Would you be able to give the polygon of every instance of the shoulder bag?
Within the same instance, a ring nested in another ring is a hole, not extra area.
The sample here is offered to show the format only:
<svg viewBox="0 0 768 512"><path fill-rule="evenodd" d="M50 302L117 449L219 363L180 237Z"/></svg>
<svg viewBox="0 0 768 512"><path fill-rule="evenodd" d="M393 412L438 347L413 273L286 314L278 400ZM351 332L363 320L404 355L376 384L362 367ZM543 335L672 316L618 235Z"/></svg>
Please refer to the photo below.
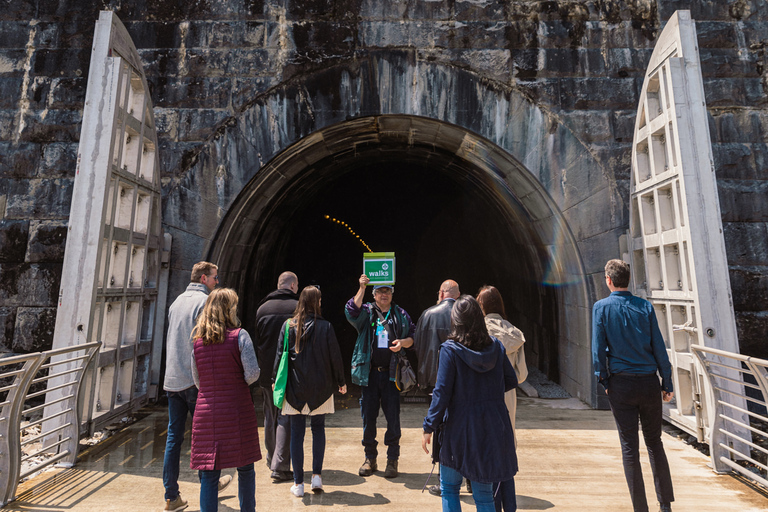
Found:
<svg viewBox="0 0 768 512"><path fill-rule="evenodd" d="M282 408L285 396L287 383L289 356L289 341L290 320L285 323L284 342L284 346L275 380L275 385L273 393L273 402L276 407Z"/></svg>
<svg viewBox="0 0 768 512"><path fill-rule="evenodd" d="M404 354L405 349L402 349L395 354L398 359L396 369L396 378L395 383L398 390L402 393L407 393L416 387L417 383L416 375L405 353Z"/></svg>
<svg viewBox="0 0 768 512"><path fill-rule="evenodd" d="M416 387L417 381L416 374L409 361L405 352L406 348L400 348L402 349L394 354L396 358L395 377L395 384L398 390L402 393L407 393ZM390 326L385 320L381 312L378 308L374 308L382 324L387 331L391 341L395 339L395 334Z"/></svg>

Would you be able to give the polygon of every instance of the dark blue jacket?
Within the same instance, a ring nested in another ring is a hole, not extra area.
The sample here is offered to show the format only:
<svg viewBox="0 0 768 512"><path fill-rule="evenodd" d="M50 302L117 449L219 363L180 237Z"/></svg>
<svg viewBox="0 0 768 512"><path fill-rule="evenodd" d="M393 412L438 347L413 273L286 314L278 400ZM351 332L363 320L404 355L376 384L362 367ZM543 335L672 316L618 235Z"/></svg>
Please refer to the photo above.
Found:
<svg viewBox="0 0 768 512"><path fill-rule="evenodd" d="M435 432L441 423L445 423L440 454L440 464L452 468L469 480L484 483L502 482L512 479L518 469L512 426L504 400L504 392L517 386L517 377L500 341L492 336L493 343L481 351L474 351L451 340L446 341L441 347L437 379L430 407L423 424L424 432Z"/></svg>

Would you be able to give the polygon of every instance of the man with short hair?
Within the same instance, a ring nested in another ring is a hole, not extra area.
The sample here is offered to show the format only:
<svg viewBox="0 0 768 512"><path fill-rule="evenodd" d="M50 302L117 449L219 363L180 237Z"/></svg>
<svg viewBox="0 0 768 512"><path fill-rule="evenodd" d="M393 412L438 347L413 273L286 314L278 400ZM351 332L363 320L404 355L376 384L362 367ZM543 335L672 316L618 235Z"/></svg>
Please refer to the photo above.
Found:
<svg viewBox="0 0 768 512"><path fill-rule="evenodd" d="M396 352L412 346L415 327L407 312L392 302L394 288L390 285L376 285L373 289L374 302L363 304L364 294L370 279L364 274L359 277L359 288L355 296L348 301L345 307L346 319L357 329L358 335L352 357L352 382L361 386L361 410L364 431L362 443L365 451L365 460L359 471L359 476L371 476L377 469L376 421L380 408L384 414L387 424L384 442L387 447L387 462L384 478L393 478L398 475L399 441L401 436L400 419L400 394L395 384Z"/></svg>
<svg viewBox="0 0 768 512"><path fill-rule="evenodd" d="M284 322L293 315L298 303L298 279L295 273L286 270L278 276L277 289L262 299L257 310L255 320L256 326L253 339L260 368L271 369L267 371L262 371L258 384L261 389L259 394L253 386L251 392L255 404L257 392L263 399L265 444L267 452L267 465L272 470L271 478L276 481L293 481L293 475L290 469L290 417L282 415L281 410L273 403L272 377L271 370L274 366L278 343L283 342L279 335Z"/></svg>
<svg viewBox="0 0 768 512"><path fill-rule="evenodd" d="M438 356L441 344L449 337L451 329L451 312L454 302L460 295L459 285L456 281L449 279L441 284L438 293L438 303L424 311L417 322L414 337L414 344L418 357L418 379L419 387L429 394L434 387L436 382L438 364Z"/></svg>
<svg viewBox="0 0 768 512"><path fill-rule="evenodd" d="M430 394L434 388L437 376L439 352L442 343L446 341L451 331L451 311L456 299L460 296L459 284L455 280L448 279L441 284L438 293L438 300L437 304L425 310L421 315L416 325L416 330L414 336L414 344L418 357L418 385L425 393ZM436 496L441 496L440 485L431 485L428 489L430 493Z"/></svg>
<svg viewBox="0 0 768 512"><path fill-rule="evenodd" d="M639 457L638 418L641 425L651 464L660 512L671 512L671 503L674 499L670 470L661 439L662 403L670 401L674 397L671 366L653 306L647 301L629 293L630 267L625 261L614 259L605 265L605 281L611 293L609 297L596 302L593 308L592 345L595 372L608 397L618 430L622 449L624 470L635 512L649 512ZM660 385L657 371L661 377Z"/></svg>
<svg viewBox="0 0 768 512"><path fill-rule="evenodd" d="M215 264L202 261L194 265L191 274L191 281L184 292L178 296L169 308L168 325L166 340L166 368L163 388L167 392L168 402L169 421L163 467L163 482L165 489L165 504L164 511L180 511L186 509L189 503L181 498L178 483L181 447L183 443L187 415L193 417L198 391L194 382L191 365L191 357L193 345L191 337L198 315L203 309L209 294L218 284L218 268ZM232 475L224 475L219 482L219 491L223 490L232 480Z"/></svg>

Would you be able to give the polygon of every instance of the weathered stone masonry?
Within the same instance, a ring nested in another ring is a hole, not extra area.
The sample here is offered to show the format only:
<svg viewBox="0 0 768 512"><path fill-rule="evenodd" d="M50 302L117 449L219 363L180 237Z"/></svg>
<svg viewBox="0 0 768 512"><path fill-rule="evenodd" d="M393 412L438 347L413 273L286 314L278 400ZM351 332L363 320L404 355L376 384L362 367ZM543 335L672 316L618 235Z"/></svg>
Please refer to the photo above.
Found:
<svg viewBox="0 0 768 512"><path fill-rule="evenodd" d="M303 84L337 99L338 82L323 82L323 71L333 68L354 78L368 62L405 62L473 76L473 83L523 97L546 115L542 122L556 130L567 130L588 149L613 189L616 217L607 221L584 214L575 228L592 282L588 283L593 297L603 296L601 268L595 263L618 252L618 234L628 226L626 215L631 142L639 90L654 41L664 21L677 9L690 9L697 27L734 300L742 352L768 358L768 206L766 202L767 112L766 43L768 39L768 5L763 1L474 1L214 1L1 1L0 11L0 346L5 351L25 352L50 348L94 24L100 9L114 9L129 30L143 58L155 106L165 198L178 196L220 138L231 137L252 105L284 86L301 92ZM179 292L187 270L204 246L201 240L195 250L179 251L185 230L195 234L217 219L198 219L172 202L164 205L164 214L174 219L174 248L170 297ZM452 121L472 131L472 110L480 105L455 105ZM264 121L264 126L280 129L280 119ZM327 111L344 110L344 105L323 105ZM312 128L313 119L291 123ZM359 113L374 115L378 106ZM282 134L293 141L299 134Z"/></svg>

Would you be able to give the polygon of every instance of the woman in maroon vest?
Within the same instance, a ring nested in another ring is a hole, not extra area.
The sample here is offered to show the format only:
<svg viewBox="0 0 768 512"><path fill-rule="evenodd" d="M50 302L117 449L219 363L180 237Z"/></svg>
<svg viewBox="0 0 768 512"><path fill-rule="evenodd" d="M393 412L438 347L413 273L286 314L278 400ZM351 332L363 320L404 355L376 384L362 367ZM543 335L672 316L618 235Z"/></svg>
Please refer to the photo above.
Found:
<svg viewBox="0 0 768 512"><path fill-rule="evenodd" d="M239 328L240 323L236 315L238 297L234 289L214 289L210 294L203 311L199 316L192 336L194 343L192 358L192 370L195 383L199 389L192 430L191 469L198 469L201 484L200 497L200 512L212 512L218 510L218 481L222 469L236 467L238 474L238 492L241 512L255 512L255 475L253 463L261 459L257 421L248 386L257 380L260 372L250 336L245 330Z"/></svg>

